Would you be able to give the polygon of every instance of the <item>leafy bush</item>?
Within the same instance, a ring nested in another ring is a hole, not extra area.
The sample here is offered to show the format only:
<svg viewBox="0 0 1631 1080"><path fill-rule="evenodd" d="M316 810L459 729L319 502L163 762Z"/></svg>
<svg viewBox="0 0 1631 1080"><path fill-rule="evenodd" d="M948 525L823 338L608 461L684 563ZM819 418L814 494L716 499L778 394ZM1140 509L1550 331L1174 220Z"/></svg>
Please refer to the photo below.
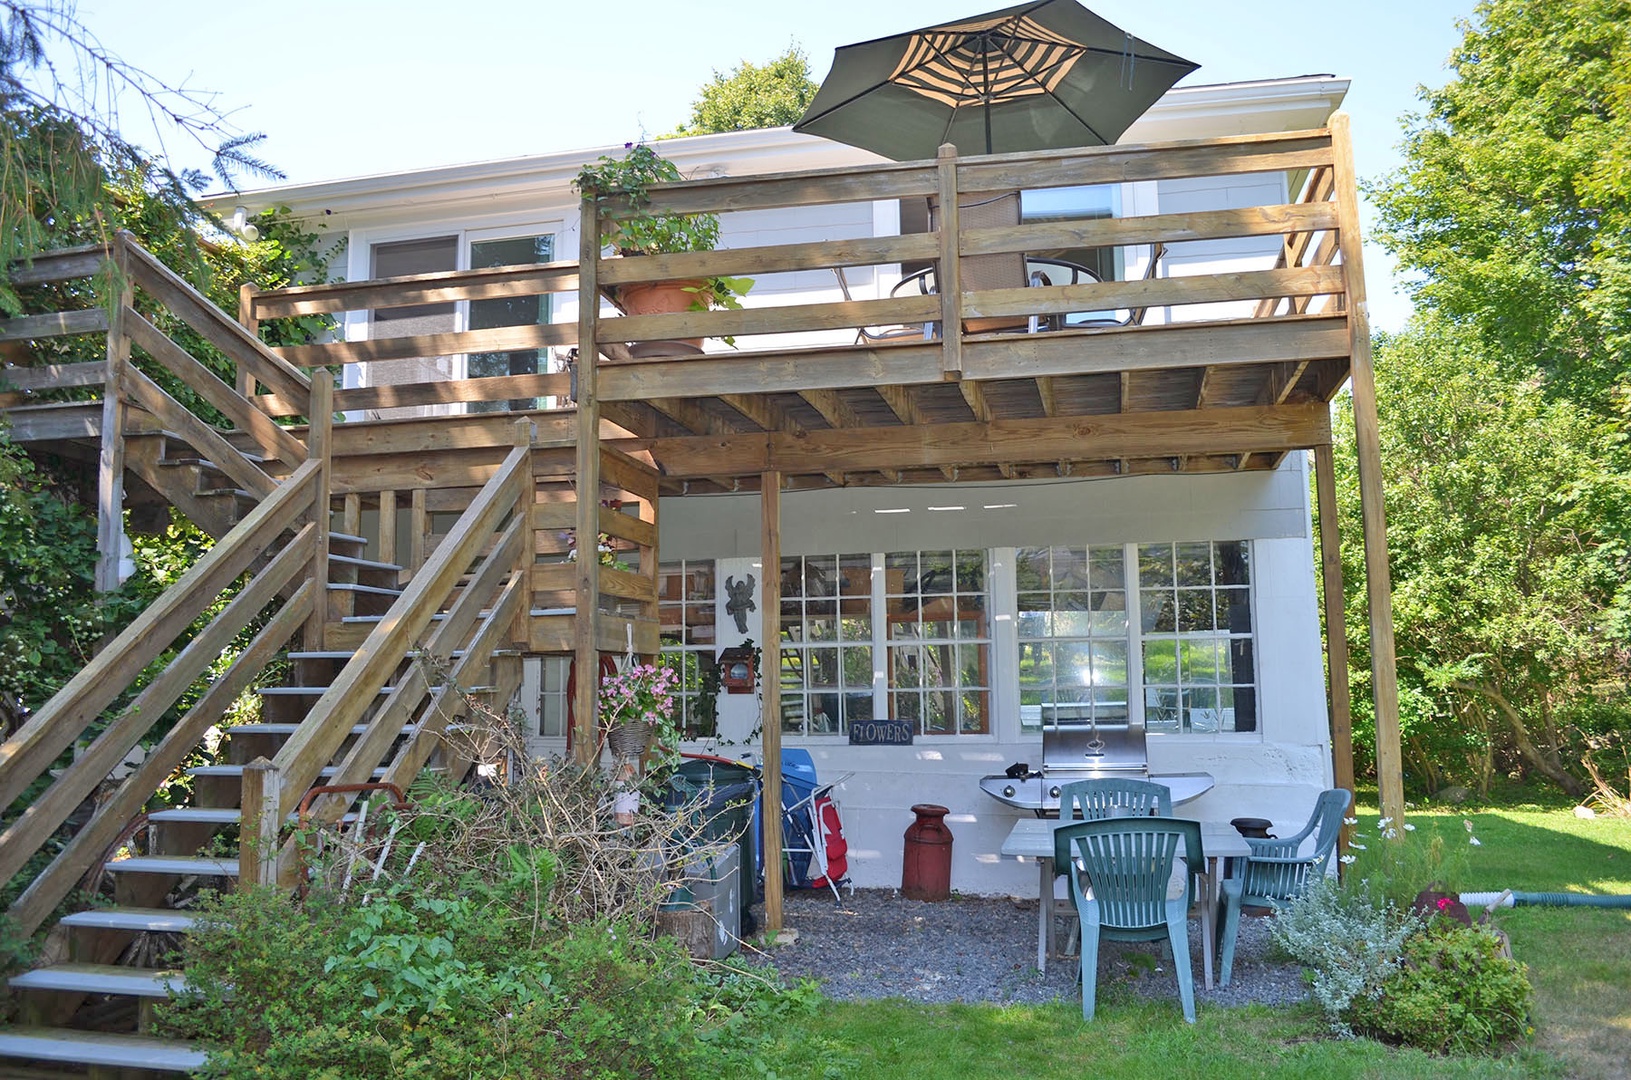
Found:
<svg viewBox="0 0 1631 1080"><path fill-rule="evenodd" d="M1377 998L1397 968L1404 942L1422 926L1420 918L1389 903L1376 904L1363 894L1341 888L1334 879L1322 878L1277 914L1270 926L1274 940L1308 969L1311 993L1334 1033L1348 1037L1355 1033L1351 1023L1356 1003Z"/></svg>
<svg viewBox="0 0 1631 1080"><path fill-rule="evenodd" d="M1505 954L1500 938L1485 926L1465 926L1448 919L1437 919L1405 941L1402 962L1393 969L1376 996L1356 999L1352 1012L1354 1027L1385 1041L1440 1052L1467 1052L1493 1049L1518 1041L1526 1035L1532 991L1524 966Z"/></svg>

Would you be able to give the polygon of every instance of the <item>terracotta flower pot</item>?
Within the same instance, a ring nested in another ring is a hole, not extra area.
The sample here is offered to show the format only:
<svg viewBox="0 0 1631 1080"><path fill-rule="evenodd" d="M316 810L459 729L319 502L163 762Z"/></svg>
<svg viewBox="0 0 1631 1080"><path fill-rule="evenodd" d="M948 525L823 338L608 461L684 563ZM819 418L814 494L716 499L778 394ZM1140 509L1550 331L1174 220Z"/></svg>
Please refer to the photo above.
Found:
<svg viewBox="0 0 1631 1080"><path fill-rule="evenodd" d="M700 288L704 282L693 279L634 284L618 288L616 297L617 303L627 315L671 314L691 310L697 298L696 293L684 290ZM637 357L651 357L693 355L702 353L702 338L643 341L630 344L630 355Z"/></svg>

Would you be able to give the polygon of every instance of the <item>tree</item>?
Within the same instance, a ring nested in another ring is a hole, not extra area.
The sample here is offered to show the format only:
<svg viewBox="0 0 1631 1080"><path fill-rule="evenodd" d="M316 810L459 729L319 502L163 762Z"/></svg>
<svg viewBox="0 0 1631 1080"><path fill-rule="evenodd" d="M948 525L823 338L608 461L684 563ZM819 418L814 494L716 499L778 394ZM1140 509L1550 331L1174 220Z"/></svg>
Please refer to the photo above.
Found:
<svg viewBox="0 0 1631 1080"><path fill-rule="evenodd" d="M1585 758L1631 726L1626 688L1631 676L1631 532L1631 484L1622 427L1573 402L1547 395L1539 376L1513 377L1479 339L1432 311L1420 314L1402 335L1380 341L1376 361L1407 774L1428 792L1452 782L1487 789L1494 776L1514 771L1542 777L1578 797L1586 788ZM1367 671L1361 548L1344 547L1348 623L1358 672ZM1351 412L1339 409L1335 434L1342 513L1359 516Z"/></svg>
<svg viewBox="0 0 1631 1080"><path fill-rule="evenodd" d="M665 138L789 125L799 119L815 95L817 84L811 79L807 57L795 43L785 53L760 66L744 60L729 76L716 70L711 80L700 88L698 97L693 104L691 123L681 125Z"/></svg>
<svg viewBox="0 0 1631 1080"><path fill-rule="evenodd" d="M1417 276L1413 289L1416 304L1439 312L1488 341L1505 369L1520 375L1537 370L1545 375L1548 395L1569 397L1600 411L1611 412L1631 378L1631 149L1631 0L1485 0L1450 58L1454 77L1439 91L1422 91L1425 113L1407 118L1404 167L1373 189L1383 241Z"/></svg>

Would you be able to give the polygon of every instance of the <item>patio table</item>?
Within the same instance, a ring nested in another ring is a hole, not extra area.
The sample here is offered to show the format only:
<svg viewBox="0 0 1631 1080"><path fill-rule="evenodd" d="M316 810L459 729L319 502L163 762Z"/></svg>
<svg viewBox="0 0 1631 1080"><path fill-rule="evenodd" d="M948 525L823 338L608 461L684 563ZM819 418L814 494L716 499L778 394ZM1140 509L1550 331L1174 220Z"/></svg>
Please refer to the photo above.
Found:
<svg viewBox="0 0 1631 1080"><path fill-rule="evenodd" d="M1038 969L1044 971L1052 943L1054 887L1054 830L1070 821L1045 818L1023 818L1017 820L1000 850L1002 855L1036 858L1039 869ZM1209 990L1213 987L1216 915L1222 860L1247 856L1249 849L1240 833L1227 823L1201 822L1205 866L1197 881L1201 908L1204 987Z"/></svg>

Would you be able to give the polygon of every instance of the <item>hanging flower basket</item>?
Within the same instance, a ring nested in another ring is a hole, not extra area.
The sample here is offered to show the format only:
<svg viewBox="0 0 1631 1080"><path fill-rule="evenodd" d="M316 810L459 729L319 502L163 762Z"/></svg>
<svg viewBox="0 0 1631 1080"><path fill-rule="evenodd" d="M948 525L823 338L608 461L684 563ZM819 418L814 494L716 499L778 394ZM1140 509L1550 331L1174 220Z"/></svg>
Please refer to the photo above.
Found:
<svg viewBox="0 0 1631 1080"><path fill-rule="evenodd" d="M637 758L643 755L650 746L653 728L651 723L644 721L626 721L613 725L608 732L608 744L615 757L622 758Z"/></svg>

